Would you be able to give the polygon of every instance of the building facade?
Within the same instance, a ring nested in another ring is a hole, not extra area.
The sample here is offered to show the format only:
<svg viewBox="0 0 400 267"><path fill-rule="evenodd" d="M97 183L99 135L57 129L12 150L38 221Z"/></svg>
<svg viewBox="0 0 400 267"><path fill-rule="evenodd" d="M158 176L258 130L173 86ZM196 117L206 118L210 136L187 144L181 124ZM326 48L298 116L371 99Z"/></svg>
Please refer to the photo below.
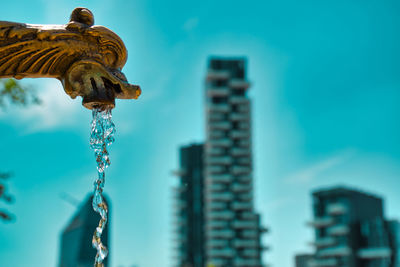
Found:
<svg viewBox="0 0 400 267"><path fill-rule="evenodd" d="M311 254L299 254L295 256L295 267L311 267L311 264L313 260L313 255Z"/></svg>
<svg viewBox="0 0 400 267"><path fill-rule="evenodd" d="M205 95L206 103L206 138L204 156L205 174L205 225L206 243L205 252L208 266L227 267L241 267L262 266L262 248L260 236L264 230L260 225L260 217L253 209L253 192L251 130L251 102L247 95L248 89L250 85L246 78L246 60L242 58L211 58L208 66Z"/></svg>
<svg viewBox="0 0 400 267"><path fill-rule="evenodd" d="M392 254L391 258L392 266L399 267L400 267L400 222L397 220L388 220L387 223L389 230L389 237L392 250Z"/></svg>
<svg viewBox="0 0 400 267"><path fill-rule="evenodd" d="M95 230L99 223L100 217L92 208L92 195L86 199L86 200L79 208L79 209L62 233L61 239L60 256L59 267L93 267L97 251L92 246L92 237ZM109 253L103 262L105 267L109 266L110 249L109 242L109 230L110 218L111 216L109 202L106 201L108 208L108 220L101 237L103 244L109 249Z"/></svg>
<svg viewBox="0 0 400 267"><path fill-rule="evenodd" d="M394 221L390 222L385 220L383 208L383 201L381 198L371 194L343 187L332 188L320 190L313 192L313 207L314 219L309 223L315 230L315 240L313 244L315 247L315 254L311 266L360 267L398 267L397 255L399 235L399 225Z"/></svg>
<svg viewBox="0 0 400 267"><path fill-rule="evenodd" d="M175 237L176 241L175 248L175 252L176 266L181 267L204 267L205 262L204 241L205 243L204 226L204 203L203 199L204 185L204 180L203 173L204 169L203 162L203 144L194 144L180 148L179 159L180 165L179 169L175 173L179 178L178 184L174 189L174 199Z"/></svg>
<svg viewBox="0 0 400 267"><path fill-rule="evenodd" d="M262 253L261 236L265 229L261 226L259 214L254 211L253 200L252 156L251 147L251 112L250 100L247 95L249 84L246 79L246 62L244 58L227 59L223 58L212 58L209 62L205 85L206 111L206 140L204 144L186 146L180 149L180 167L175 173L179 178L178 186L174 189L175 200L174 209L176 246L175 250L178 267L262 267Z"/></svg>

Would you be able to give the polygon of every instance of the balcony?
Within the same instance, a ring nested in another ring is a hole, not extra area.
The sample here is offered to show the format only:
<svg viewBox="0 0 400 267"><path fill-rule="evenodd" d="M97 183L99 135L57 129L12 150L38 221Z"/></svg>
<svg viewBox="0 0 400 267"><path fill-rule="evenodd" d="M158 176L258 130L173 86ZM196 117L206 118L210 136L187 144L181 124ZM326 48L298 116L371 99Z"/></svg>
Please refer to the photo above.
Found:
<svg viewBox="0 0 400 267"><path fill-rule="evenodd" d="M340 225L336 225L328 228L327 230L327 234L331 236L343 236L348 234L350 230L349 227L349 226L342 224Z"/></svg>
<svg viewBox="0 0 400 267"><path fill-rule="evenodd" d="M234 237L235 233L233 231L229 230L211 230L207 232L207 236L212 239L219 239L217 238L226 239L230 239Z"/></svg>
<svg viewBox="0 0 400 267"><path fill-rule="evenodd" d="M341 203L333 203L335 204L331 204L326 207L327 211L328 214L333 215L340 215L345 214L348 210L347 206Z"/></svg>
<svg viewBox="0 0 400 267"><path fill-rule="evenodd" d="M226 203L222 202L212 202L207 204L207 210L210 211L217 211L226 210L227 208L227 207Z"/></svg>
<svg viewBox="0 0 400 267"><path fill-rule="evenodd" d="M246 104L243 104L238 107L238 111L242 113L249 113L250 111L250 106L248 105L247 104L250 104L248 103Z"/></svg>
<svg viewBox="0 0 400 267"><path fill-rule="evenodd" d="M313 259L310 263L310 267L336 267L338 263L336 259L332 258L330 259Z"/></svg>
<svg viewBox="0 0 400 267"><path fill-rule="evenodd" d="M252 181L252 176L250 175L243 175L238 177L237 176L238 181L240 181L242 183L251 183Z"/></svg>
<svg viewBox="0 0 400 267"><path fill-rule="evenodd" d="M228 174L223 174L219 175L213 174L215 175L211 175L207 178L213 182L230 183L232 180L232 175Z"/></svg>
<svg viewBox="0 0 400 267"><path fill-rule="evenodd" d="M213 183L208 185L208 189L212 192L215 192L226 191L226 186L223 184L217 183Z"/></svg>
<svg viewBox="0 0 400 267"><path fill-rule="evenodd" d="M247 239L242 240L238 239L235 239L233 242L233 246L239 248L255 248L259 247L259 244L257 240L255 239Z"/></svg>
<svg viewBox="0 0 400 267"><path fill-rule="evenodd" d="M229 220L233 218L234 218L234 213L228 210L224 211L212 211L207 213L207 218L213 220Z"/></svg>
<svg viewBox="0 0 400 267"><path fill-rule="evenodd" d="M307 224L310 226L316 228L322 228L327 227L333 225L334 221L332 217L317 217L312 221Z"/></svg>
<svg viewBox="0 0 400 267"><path fill-rule="evenodd" d="M228 165L232 163L232 161L231 157L227 156L221 156L219 157L207 157L206 159L206 163L209 164L215 164Z"/></svg>
<svg viewBox="0 0 400 267"><path fill-rule="evenodd" d="M211 249L209 252L209 257L215 257L228 258L232 258L235 254L235 253L232 249L226 248L222 249Z"/></svg>
<svg viewBox="0 0 400 267"><path fill-rule="evenodd" d="M231 153L234 156L245 156L250 155L250 149L248 148L232 148Z"/></svg>
<svg viewBox="0 0 400 267"><path fill-rule="evenodd" d="M225 80L229 79L230 75L229 71L225 71L215 70L209 69L207 73L206 78L208 80Z"/></svg>
<svg viewBox="0 0 400 267"><path fill-rule="evenodd" d="M248 131L238 130L232 130L230 136L230 137L235 139L248 138L250 137L250 135Z"/></svg>
<svg viewBox="0 0 400 267"><path fill-rule="evenodd" d="M257 229L258 224L254 221L250 221L234 220L232 224L234 228L241 229Z"/></svg>
<svg viewBox="0 0 400 267"><path fill-rule="evenodd" d="M248 166L244 166L234 165L236 166L232 166L232 172L234 175L247 174L251 172L251 168L247 167Z"/></svg>
<svg viewBox="0 0 400 267"><path fill-rule="evenodd" d="M242 237L247 238L255 239L259 237L259 231L255 230L246 230L242 232Z"/></svg>
<svg viewBox="0 0 400 267"><path fill-rule="evenodd" d="M252 204L249 202L238 202L236 201L232 203L232 208L235 210L251 210L252 208Z"/></svg>
<svg viewBox="0 0 400 267"><path fill-rule="evenodd" d="M229 87L231 87L233 89L246 89L250 87L250 83L247 81L240 79L231 79L229 83Z"/></svg>
<svg viewBox="0 0 400 267"><path fill-rule="evenodd" d="M320 248L332 246L336 244L336 242L334 238L332 237L323 237L325 238L320 238L316 239L316 241L310 244L318 248Z"/></svg>
<svg viewBox="0 0 400 267"><path fill-rule="evenodd" d="M218 166L212 165L214 166L207 166L206 169L207 173L211 174L216 173L220 173L224 171L226 169L222 166Z"/></svg>
<svg viewBox="0 0 400 267"><path fill-rule="evenodd" d="M252 162L250 157L244 157L237 159L238 164L246 165L250 165L251 163Z"/></svg>
<svg viewBox="0 0 400 267"><path fill-rule="evenodd" d="M322 249L317 252L317 256L320 257L327 257L325 258L332 257L340 257L349 256L351 253L351 248L346 246L340 246L336 247L333 247Z"/></svg>
<svg viewBox="0 0 400 267"><path fill-rule="evenodd" d="M232 186L232 191L235 192L248 192L252 190L252 186L248 184L244 184L234 183Z"/></svg>
<svg viewBox="0 0 400 267"><path fill-rule="evenodd" d="M358 253L357 252L359 258L364 259L368 259L372 260L375 259L390 258L392 254L392 252L390 248L388 247L372 247L370 248L364 248L359 250Z"/></svg>
<svg viewBox="0 0 400 267"><path fill-rule="evenodd" d="M206 244L206 246L210 248L225 247L228 245L227 241L222 239L213 239L209 240Z"/></svg>
<svg viewBox="0 0 400 267"><path fill-rule="evenodd" d="M223 96L221 97L228 96L230 93L230 89L227 87L208 87L206 91L207 95L207 96L211 97L218 96Z"/></svg>
<svg viewBox="0 0 400 267"><path fill-rule="evenodd" d="M208 155L217 156L223 154L224 154L225 151L224 148L218 147L206 147L206 152Z"/></svg>
<svg viewBox="0 0 400 267"><path fill-rule="evenodd" d="M220 121L225 119L226 115L223 113L208 113L207 118L208 121Z"/></svg>
<svg viewBox="0 0 400 267"><path fill-rule="evenodd" d="M252 212L246 212L242 213L240 217L242 218L240 219L249 220L256 220L257 218L256 214Z"/></svg>
<svg viewBox="0 0 400 267"><path fill-rule="evenodd" d="M254 267L258 267L262 266L260 261L256 259L249 259L239 258L235 258L234 262L235 266L239 266Z"/></svg>
<svg viewBox="0 0 400 267"><path fill-rule="evenodd" d="M241 139L243 140L239 140L239 146L244 147L248 147L252 144L251 143L249 139Z"/></svg>
<svg viewBox="0 0 400 267"><path fill-rule="evenodd" d="M248 121L250 119L248 114L235 113L231 113L229 117L230 120L233 121Z"/></svg>
<svg viewBox="0 0 400 267"><path fill-rule="evenodd" d="M249 103L249 100L244 96L233 96L229 98L229 102L232 104L242 104Z"/></svg>
<svg viewBox="0 0 400 267"><path fill-rule="evenodd" d="M228 113L231 109L229 105L225 103L215 104L213 104L209 103L206 107L207 112L210 113L220 112L221 113Z"/></svg>
<svg viewBox="0 0 400 267"><path fill-rule="evenodd" d="M239 122L239 126L238 124L239 129L245 130L249 130L250 128L250 123L246 122Z"/></svg>
<svg viewBox="0 0 400 267"><path fill-rule="evenodd" d="M245 201L251 201L253 198L253 196L251 192L249 193L240 193L238 196L239 199Z"/></svg>
<svg viewBox="0 0 400 267"><path fill-rule="evenodd" d="M232 141L230 139L226 138L222 138L220 139L216 139L208 140L207 145L213 147L230 147L232 145Z"/></svg>
<svg viewBox="0 0 400 267"><path fill-rule="evenodd" d="M229 201L233 200L233 194L229 192L219 193L211 192L205 196L208 201Z"/></svg>
<svg viewBox="0 0 400 267"><path fill-rule="evenodd" d="M248 258L258 258L260 254L259 250L257 249L244 249L242 253L242 255Z"/></svg>
<svg viewBox="0 0 400 267"><path fill-rule="evenodd" d="M206 223L206 228L210 230L211 229L225 229L228 225L226 221L210 221Z"/></svg>
<svg viewBox="0 0 400 267"><path fill-rule="evenodd" d="M215 129L225 130L229 130L231 127L231 123L228 121L222 121L220 122L209 122L208 124L208 128L212 130Z"/></svg>

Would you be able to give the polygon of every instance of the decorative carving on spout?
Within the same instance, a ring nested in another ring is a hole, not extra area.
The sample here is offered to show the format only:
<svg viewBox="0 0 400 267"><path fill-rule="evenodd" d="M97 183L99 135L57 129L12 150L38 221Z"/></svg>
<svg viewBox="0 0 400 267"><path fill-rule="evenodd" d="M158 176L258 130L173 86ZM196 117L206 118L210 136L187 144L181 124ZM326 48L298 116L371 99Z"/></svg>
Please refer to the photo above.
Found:
<svg viewBox="0 0 400 267"><path fill-rule="evenodd" d="M125 76L121 71L127 60L127 50L121 39L112 31L102 26L94 26L94 17L90 10L83 8L77 8L72 11L69 24L61 25L37 25L0 21L0 78L37 78L41 77L56 78L62 82L65 92L73 99L80 95L83 99L82 103L87 109L100 108L115 108L115 98L124 99L137 99L141 93L140 86L129 84Z"/></svg>

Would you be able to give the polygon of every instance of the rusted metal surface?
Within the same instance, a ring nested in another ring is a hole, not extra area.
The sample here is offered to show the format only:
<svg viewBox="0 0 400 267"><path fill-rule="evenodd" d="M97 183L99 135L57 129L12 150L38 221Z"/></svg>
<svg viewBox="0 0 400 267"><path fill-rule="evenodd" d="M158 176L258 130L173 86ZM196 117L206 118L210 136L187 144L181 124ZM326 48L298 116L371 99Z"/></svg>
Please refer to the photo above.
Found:
<svg viewBox="0 0 400 267"><path fill-rule="evenodd" d="M121 70L127 59L127 50L121 39L112 31L102 26L94 26L94 17L90 10L83 8L77 8L72 11L69 24L61 25L38 25L0 21L0 78L37 78L41 77L56 78L61 81L66 93L73 99L80 95L83 99L82 103L87 109L100 108L115 108L115 98L124 99L137 99L141 93L140 86L129 84Z"/></svg>

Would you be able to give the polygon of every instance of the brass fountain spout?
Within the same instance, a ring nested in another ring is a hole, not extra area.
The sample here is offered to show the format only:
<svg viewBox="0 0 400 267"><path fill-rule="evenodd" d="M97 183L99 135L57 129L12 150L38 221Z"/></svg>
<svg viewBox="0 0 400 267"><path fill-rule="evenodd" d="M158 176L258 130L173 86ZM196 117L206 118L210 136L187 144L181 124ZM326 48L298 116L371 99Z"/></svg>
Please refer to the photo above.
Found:
<svg viewBox="0 0 400 267"><path fill-rule="evenodd" d="M66 93L73 99L78 96L82 96L82 105L89 109L97 108L104 109L111 109L115 107L115 98L122 99L137 99L141 93L140 86L129 84L125 76L121 71L127 60L127 50L121 39L112 31L102 26L94 26L94 18L92 12L85 8L75 8L70 17L70 22L64 25L38 25L0 21L0 78L37 78L44 77L60 79Z"/></svg>

